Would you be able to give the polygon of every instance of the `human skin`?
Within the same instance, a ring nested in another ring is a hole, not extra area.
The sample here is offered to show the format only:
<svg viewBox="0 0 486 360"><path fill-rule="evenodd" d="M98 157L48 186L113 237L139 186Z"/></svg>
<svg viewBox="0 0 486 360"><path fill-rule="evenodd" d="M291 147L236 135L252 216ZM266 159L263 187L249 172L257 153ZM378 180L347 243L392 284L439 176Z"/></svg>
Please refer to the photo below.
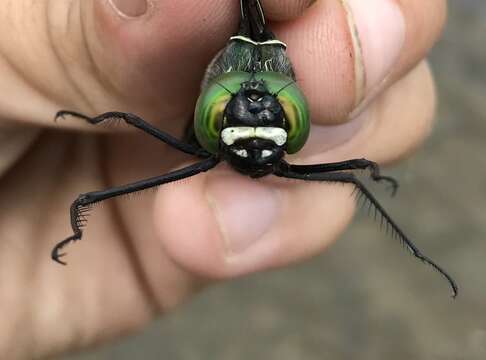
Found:
<svg viewBox="0 0 486 360"><path fill-rule="evenodd" d="M4 0L0 13L0 309L0 358L15 359L41 358L86 347L138 330L155 317L170 311L212 283L268 269L284 267L320 253L336 239L352 219L354 204L348 187L267 178L254 180L241 176L223 165L209 172L133 199L116 199L94 209L82 241L67 248L69 267L60 266L48 258L53 245L71 234L68 208L79 193L102 189L165 173L195 160L124 126L92 127L72 118L53 123L53 115L60 109L76 110L91 115L113 110L134 112L163 130L180 137L191 116L206 65L236 29L239 15L237 1L217 0L149 1L148 5L134 0L42 0ZM288 43L289 55L295 65L298 81L309 100L313 124L311 139L304 150L289 160L295 163L318 163L365 157L387 165L408 155L420 145L432 129L435 101L433 81L424 58L439 36L446 18L446 5L444 0L367 0L319 0L314 2L291 0L262 1L278 37Z"/></svg>

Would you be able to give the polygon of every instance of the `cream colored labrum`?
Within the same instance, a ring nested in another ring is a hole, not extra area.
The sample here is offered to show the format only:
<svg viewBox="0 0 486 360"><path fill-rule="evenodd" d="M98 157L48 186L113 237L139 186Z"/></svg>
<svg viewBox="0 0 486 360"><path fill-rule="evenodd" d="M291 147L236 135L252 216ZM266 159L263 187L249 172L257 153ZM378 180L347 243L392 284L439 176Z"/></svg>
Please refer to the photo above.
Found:
<svg viewBox="0 0 486 360"><path fill-rule="evenodd" d="M222 140L226 145L230 146L239 140L242 140L256 138L273 141L276 145L281 146L285 145L287 141L287 133L285 129L274 127L230 127L226 128L221 132L221 136Z"/></svg>

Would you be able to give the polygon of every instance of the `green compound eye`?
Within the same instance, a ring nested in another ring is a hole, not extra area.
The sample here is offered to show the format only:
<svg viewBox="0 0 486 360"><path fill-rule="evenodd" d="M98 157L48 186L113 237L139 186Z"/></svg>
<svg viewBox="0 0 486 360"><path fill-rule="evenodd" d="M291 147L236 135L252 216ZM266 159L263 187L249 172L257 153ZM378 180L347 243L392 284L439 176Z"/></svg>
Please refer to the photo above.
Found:
<svg viewBox="0 0 486 360"><path fill-rule="evenodd" d="M225 108L231 99L233 93L237 93L240 89L243 82L248 81L250 74L243 72L229 72L218 77L211 82L201 94L196 105L194 123L196 137L201 146L210 153L215 154L219 151L219 144L220 132L222 128Z"/></svg>
<svg viewBox="0 0 486 360"><path fill-rule="evenodd" d="M251 74L244 72L229 72L214 79L201 95L198 100L195 111L195 132L197 139L203 148L211 153L216 154L219 149L219 142L220 134L223 124L224 111L232 96L229 92L236 93L240 90L241 84L251 79ZM308 138L310 130L310 122L308 106L304 95L292 79L279 73L273 72L262 72L255 74L255 80L264 80L270 94L278 94L277 98L283 107L288 127L288 134L287 153L292 154L298 152L304 145Z"/></svg>
<svg viewBox="0 0 486 360"><path fill-rule="evenodd" d="M277 97L285 112L285 116L288 126L288 142L287 153L292 154L296 153L302 149L308 139L310 131L310 116L307 101L304 95L295 82L290 78L282 74L274 72L265 72L258 74L257 78L265 80L267 87L272 94L278 94Z"/></svg>

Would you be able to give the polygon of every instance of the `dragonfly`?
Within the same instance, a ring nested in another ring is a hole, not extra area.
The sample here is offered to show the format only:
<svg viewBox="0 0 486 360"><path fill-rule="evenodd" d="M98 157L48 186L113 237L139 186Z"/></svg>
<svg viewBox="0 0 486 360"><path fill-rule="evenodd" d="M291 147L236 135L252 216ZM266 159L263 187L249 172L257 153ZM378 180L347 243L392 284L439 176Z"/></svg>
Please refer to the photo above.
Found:
<svg viewBox="0 0 486 360"><path fill-rule="evenodd" d="M131 113L109 112L93 117L72 111L58 111L56 119L68 116L81 119L93 125L114 119L118 119L176 149L200 159L196 163L163 175L104 190L80 194L70 207L70 217L73 234L55 246L50 254L53 260L63 265L67 264L62 258L66 255L62 250L66 245L81 240L87 220L87 214L93 205L112 198L148 189L191 177L209 171L224 161L240 174L254 178L258 178L271 175L283 178L317 182L350 184L359 195L364 198L381 218L382 223L405 247L417 259L430 266L443 276L451 288L453 298L457 296L458 288L452 277L430 258L423 254L402 230L375 197L354 173L359 170L369 170L371 181L389 183L395 195L399 183L392 177L382 176L378 163L365 159L353 159L339 162L308 165L291 164L285 159L287 155L298 153L304 146L309 136L311 125L309 108L305 96L298 86L293 66L286 52L287 45L275 37L267 21L260 0L240 0L241 19L238 31L230 38L225 48L220 51L209 65L201 83L201 92L195 108L193 125L190 126L184 141L156 128L143 119Z"/></svg>

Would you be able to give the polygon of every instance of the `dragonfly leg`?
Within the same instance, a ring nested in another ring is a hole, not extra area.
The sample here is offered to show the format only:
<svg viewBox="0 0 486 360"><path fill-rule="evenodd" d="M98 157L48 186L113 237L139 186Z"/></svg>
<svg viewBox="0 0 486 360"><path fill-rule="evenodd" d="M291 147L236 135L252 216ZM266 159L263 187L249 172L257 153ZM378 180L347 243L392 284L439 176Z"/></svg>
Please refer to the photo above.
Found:
<svg viewBox="0 0 486 360"><path fill-rule="evenodd" d="M351 184L360 192L361 192L370 203L378 212L391 230L393 236L399 239L410 252L413 256L432 267L442 275L448 282L453 292L453 297L457 297L458 288L455 282L450 275L432 260L421 253L421 252L405 234L368 189L356 178L354 174L347 172L330 172L301 174L293 171L287 164L283 163L281 169L275 172L275 175L282 177L287 178L311 181L330 182L335 182Z"/></svg>
<svg viewBox="0 0 486 360"><path fill-rule="evenodd" d="M72 204L70 209L71 225L73 231L73 235L58 243L53 249L51 253L51 259L63 265L67 264L60 259L66 254L60 252L64 247L70 243L80 240L83 234L82 229L87 220L87 213L92 205L108 199L144 190L183 179L191 177L200 173L205 172L215 167L221 161L216 157L212 157L197 163L164 175L140 181L130 184L101 191L92 192L80 195Z"/></svg>
<svg viewBox="0 0 486 360"><path fill-rule="evenodd" d="M324 173L349 170L370 170L371 180L378 182L387 182L391 188L392 196L396 195L399 187L399 182L392 177L380 175L380 168L378 164L372 161L365 159L353 159L345 161L332 163L327 163L311 165L296 165L288 164L288 168L289 170L298 174L304 175L316 173Z"/></svg>
<svg viewBox="0 0 486 360"><path fill-rule="evenodd" d="M119 119L124 121L128 124L139 129L176 149L188 154L197 156L201 158L207 158L211 156L208 152L201 148L184 142L156 128L145 121L141 118L133 114L120 112L107 112L92 118L78 112L62 110L57 113L55 119L63 118L67 115L82 119L91 124L95 125L111 119Z"/></svg>

